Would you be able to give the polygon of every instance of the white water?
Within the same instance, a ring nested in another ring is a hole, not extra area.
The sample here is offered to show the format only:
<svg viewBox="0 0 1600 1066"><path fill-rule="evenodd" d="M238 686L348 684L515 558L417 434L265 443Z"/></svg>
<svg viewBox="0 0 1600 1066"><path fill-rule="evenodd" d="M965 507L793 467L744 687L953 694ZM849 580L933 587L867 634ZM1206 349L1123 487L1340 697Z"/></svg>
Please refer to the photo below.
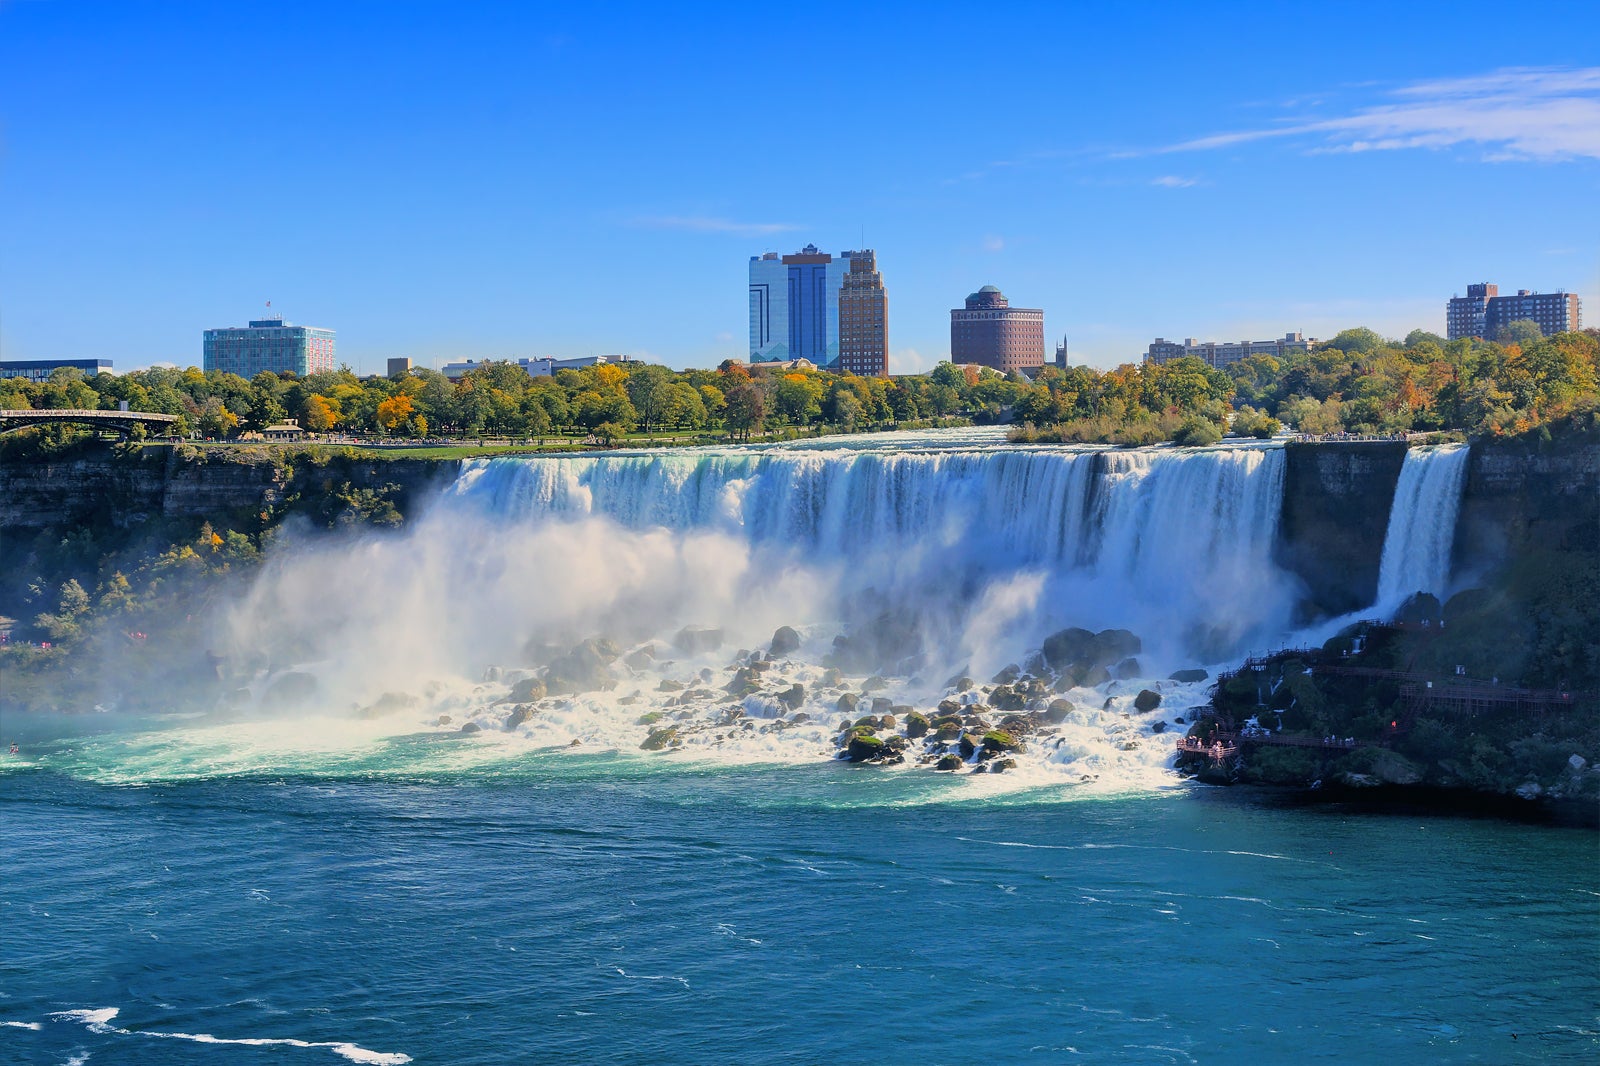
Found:
<svg viewBox="0 0 1600 1066"><path fill-rule="evenodd" d="M1469 459L1469 449L1465 444L1415 449L1408 450L1395 492L1380 565L1378 608L1385 614L1391 614L1411 596L1422 591L1444 600L1449 592L1450 565L1460 501Z"/></svg>
<svg viewBox="0 0 1600 1066"><path fill-rule="evenodd" d="M82 741L71 772L117 781L262 772L386 774L503 767L542 747L634 754L655 722L681 725L678 756L733 761L816 762L834 754L841 693L862 691L868 673L888 675L877 695L927 713L952 693L944 680L963 673L982 683L1007 663L1027 665L1046 635L1068 626L1130 629L1142 638L1136 677L1055 693L1072 708L1004 777L971 784L982 791L1061 782L1114 789L1158 787L1171 780L1172 735L1155 732L1205 701L1206 683L1165 680L1176 668L1225 668L1243 654L1293 640L1288 623L1298 584L1272 562L1286 466L1281 446L1255 443L1192 450L1017 447L984 430L843 438L789 445L473 461L436 505L401 534L282 541L219 643L253 704L288 667L315 675L316 694L292 707L177 725L156 734ZM613 688L534 701L528 719L511 722L510 685L535 673L544 643L566 646L600 633L621 646ZM780 624L799 629L803 646L773 662L756 692L737 700L723 692L747 650L764 648ZM908 646L833 676L826 671L836 638L867 639L900 628ZM722 647L690 653L672 647L683 625L721 627ZM1452 509L1453 497L1427 490L1405 506ZM801 721L776 696L792 684L804 685ZM1161 693L1162 706L1141 714L1131 705L1142 687ZM1395 544L1430 526L1417 522Z"/></svg>

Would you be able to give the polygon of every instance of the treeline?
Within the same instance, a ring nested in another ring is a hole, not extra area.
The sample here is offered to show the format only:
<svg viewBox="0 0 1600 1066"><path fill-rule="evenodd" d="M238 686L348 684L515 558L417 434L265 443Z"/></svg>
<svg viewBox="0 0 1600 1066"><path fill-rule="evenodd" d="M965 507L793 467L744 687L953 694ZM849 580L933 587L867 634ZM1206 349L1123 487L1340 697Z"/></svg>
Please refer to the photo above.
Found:
<svg viewBox="0 0 1600 1066"><path fill-rule="evenodd" d="M1522 435L1575 417L1593 421L1597 410L1597 381L1600 377L1600 331L1567 332L1545 338L1532 322L1512 324L1500 341L1447 340L1419 329L1400 341L1387 340L1366 328L1349 329L1310 351L1283 358L1256 356L1216 370L1197 358L1182 358L1163 365L1125 366L1102 374L1081 367L1062 373L1046 370L1016 407L1014 439L1138 444L1170 439L1182 443L1209 443L1224 434L1267 437L1284 427L1310 435L1457 432L1473 436Z"/></svg>
<svg viewBox="0 0 1600 1066"><path fill-rule="evenodd" d="M125 400L131 410L179 415L178 432L222 439L260 431L291 417L313 434L334 431L386 437L490 436L525 438L579 432L610 440L635 432L718 430L743 439L771 429L828 427L847 431L954 416L997 421L1028 387L1023 379L943 363L933 374L888 380L727 362L717 369L674 371L649 363L607 363L536 378L512 363L486 362L454 382L434 369L415 369L392 378L358 377L347 370L306 377L264 371L249 379L224 372L154 368L117 376L89 376L63 367L45 381L0 380L0 408L116 409Z"/></svg>
<svg viewBox="0 0 1600 1066"><path fill-rule="evenodd" d="M1218 370L1195 358L1097 371L1089 367L1042 368L1033 379L944 362L928 374L878 379L725 361L718 369L676 371L646 363L606 363L536 379L514 364L489 361L453 382L434 369L415 369L392 378L359 378L347 370L304 377L263 372L248 380L233 374L164 368L86 378L78 370L59 370L43 383L0 380L0 407L129 408L181 416L179 431L220 439L258 431L292 416L310 433L334 431L389 437L492 436L527 438L577 432L609 441L636 432L723 432L736 439L787 428L850 431L957 416L980 422L1014 421L1013 439L1023 441L1207 444L1228 433L1265 438L1285 428L1314 435L1451 431L1474 435L1521 435L1575 416L1596 418L1600 330L1541 336L1533 323L1513 323L1499 341L1449 340L1419 330L1396 342L1363 328L1346 330L1311 351L1282 358L1255 356Z"/></svg>

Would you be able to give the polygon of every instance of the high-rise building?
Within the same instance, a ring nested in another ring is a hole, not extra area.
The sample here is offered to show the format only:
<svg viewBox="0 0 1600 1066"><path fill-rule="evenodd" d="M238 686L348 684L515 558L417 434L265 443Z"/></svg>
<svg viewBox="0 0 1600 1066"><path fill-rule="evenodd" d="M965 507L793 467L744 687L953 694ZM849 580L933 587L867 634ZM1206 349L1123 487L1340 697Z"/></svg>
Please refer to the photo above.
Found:
<svg viewBox="0 0 1600 1066"><path fill-rule="evenodd" d="M1498 295L1498 285L1485 283L1469 284L1466 297L1452 297L1447 303L1447 340L1486 336L1486 315L1488 301Z"/></svg>
<svg viewBox="0 0 1600 1066"><path fill-rule="evenodd" d="M750 362L779 362L803 357L820 366L834 365L839 357L839 294L851 267L851 252L842 253L838 258L809 245L795 253L781 256L771 252L751 257L749 270Z"/></svg>
<svg viewBox="0 0 1600 1066"><path fill-rule="evenodd" d="M1037 370L1044 362L1043 310L1013 308L997 287L986 285L966 298L964 308L951 309L951 361L958 364L979 364L1004 372Z"/></svg>
<svg viewBox="0 0 1600 1066"><path fill-rule="evenodd" d="M1520 290L1514 295L1500 296L1496 284L1481 283L1469 285L1467 297L1452 297L1447 303L1447 339L1476 338L1494 339L1511 322L1526 320L1536 323L1544 336L1581 329L1581 300L1576 294L1563 292L1547 293Z"/></svg>
<svg viewBox="0 0 1600 1066"><path fill-rule="evenodd" d="M850 266L838 295L839 341L839 370L864 376L888 376L887 297L881 275L876 268L875 251L863 250L842 253Z"/></svg>
<svg viewBox="0 0 1600 1066"><path fill-rule="evenodd" d="M1144 359L1146 363L1159 364L1187 356L1199 358L1211 366L1220 368L1249 357L1263 355L1281 358L1296 352L1308 352L1317 342L1316 338L1306 338L1300 333L1286 333L1282 339L1259 341L1218 342L1201 342L1191 337L1180 343L1158 338L1148 346Z"/></svg>
<svg viewBox="0 0 1600 1066"><path fill-rule="evenodd" d="M408 374L412 366L412 360L408 357L392 357L387 359L387 376L391 378Z"/></svg>
<svg viewBox="0 0 1600 1066"><path fill-rule="evenodd" d="M301 376L335 370L335 333L331 330L290 324L280 317L249 321L248 326L204 330L203 369L229 372L248 378L262 371L289 372Z"/></svg>

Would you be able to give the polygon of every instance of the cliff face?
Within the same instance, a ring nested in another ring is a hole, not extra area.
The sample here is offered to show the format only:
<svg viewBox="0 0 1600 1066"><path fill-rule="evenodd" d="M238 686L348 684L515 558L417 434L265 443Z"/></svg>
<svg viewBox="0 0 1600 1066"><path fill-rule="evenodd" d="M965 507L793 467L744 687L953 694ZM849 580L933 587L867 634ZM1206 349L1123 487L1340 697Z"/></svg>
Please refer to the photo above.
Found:
<svg viewBox="0 0 1600 1066"><path fill-rule="evenodd" d="M1588 552L1600 551L1600 443L1581 438L1539 445L1525 442L1485 442L1474 445L1458 518L1453 564L1458 575L1489 570L1531 547Z"/></svg>
<svg viewBox="0 0 1600 1066"><path fill-rule="evenodd" d="M326 495L348 485L352 489L386 493L404 515L432 489L453 479L459 466L455 461L364 459L338 455L325 459L268 450L200 450L184 448L147 448L123 451L95 444L58 458L0 460L0 529L14 535L30 530L88 525L128 530L157 519L214 523L252 529L286 500Z"/></svg>
<svg viewBox="0 0 1600 1066"><path fill-rule="evenodd" d="M1286 472L1277 557L1278 564L1299 577L1307 588L1300 612L1304 618L1347 613L1371 605L1376 597L1382 550L1395 489L1407 448L1400 442L1319 442L1286 444Z"/></svg>

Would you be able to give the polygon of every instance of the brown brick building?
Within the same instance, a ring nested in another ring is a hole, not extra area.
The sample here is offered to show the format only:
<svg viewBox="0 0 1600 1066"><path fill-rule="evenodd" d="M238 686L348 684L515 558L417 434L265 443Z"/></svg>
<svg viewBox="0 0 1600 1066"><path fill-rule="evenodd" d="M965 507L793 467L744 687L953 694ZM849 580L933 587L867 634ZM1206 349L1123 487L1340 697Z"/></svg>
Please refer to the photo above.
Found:
<svg viewBox="0 0 1600 1066"><path fill-rule="evenodd" d="M881 377L888 376L887 298L881 275L876 268L875 254L871 249L845 253L851 268L843 279L838 298L839 334L839 370L857 375Z"/></svg>
<svg viewBox="0 0 1600 1066"><path fill-rule="evenodd" d="M1004 373L1035 370L1044 364L1045 352L1042 309L1011 308L1007 300L996 286L987 285L966 298L965 308L951 310L951 362L958 364L973 363L991 367Z"/></svg>

